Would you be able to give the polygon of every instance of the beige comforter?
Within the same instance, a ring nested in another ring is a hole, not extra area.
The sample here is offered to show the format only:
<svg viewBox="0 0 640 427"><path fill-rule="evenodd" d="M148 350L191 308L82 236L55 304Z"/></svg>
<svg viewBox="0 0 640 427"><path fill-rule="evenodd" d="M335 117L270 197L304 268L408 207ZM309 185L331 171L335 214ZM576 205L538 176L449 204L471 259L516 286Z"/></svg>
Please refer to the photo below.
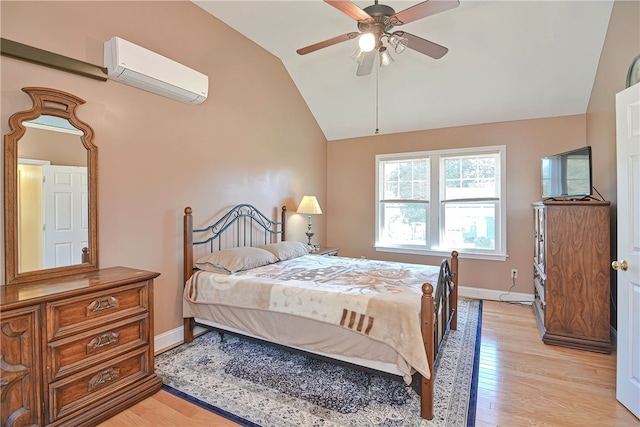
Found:
<svg viewBox="0 0 640 427"><path fill-rule="evenodd" d="M194 274L185 287L185 300L198 304L213 304L244 308L273 311L298 316L347 328L390 346L414 369L430 379L430 373L420 328L421 287L423 283L430 283L436 287L440 267L329 256L306 255L289 260L228 275L199 271Z"/></svg>

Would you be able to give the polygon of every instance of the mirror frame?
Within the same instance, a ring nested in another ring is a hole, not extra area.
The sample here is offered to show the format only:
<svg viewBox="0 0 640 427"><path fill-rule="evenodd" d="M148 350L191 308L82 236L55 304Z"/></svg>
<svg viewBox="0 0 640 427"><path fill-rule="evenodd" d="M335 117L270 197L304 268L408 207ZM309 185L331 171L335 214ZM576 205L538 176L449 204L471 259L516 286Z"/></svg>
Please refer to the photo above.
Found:
<svg viewBox="0 0 640 427"><path fill-rule="evenodd" d="M76 108L86 102L82 98L59 90L40 87L26 87L21 89L29 95L33 103L32 109L17 112L10 116L9 121L11 132L5 135L4 168L5 186L4 190L5 216L5 274L6 284L24 283L44 279L98 270L97 183L97 148L94 143L94 130L76 116ZM37 118L42 115L55 116L67 120L84 134L80 137L87 154L89 203L88 210L89 230L88 234L89 242L87 261L80 264L23 272L18 272L18 217L17 188L18 140L27 132L23 122Z"/></svg>

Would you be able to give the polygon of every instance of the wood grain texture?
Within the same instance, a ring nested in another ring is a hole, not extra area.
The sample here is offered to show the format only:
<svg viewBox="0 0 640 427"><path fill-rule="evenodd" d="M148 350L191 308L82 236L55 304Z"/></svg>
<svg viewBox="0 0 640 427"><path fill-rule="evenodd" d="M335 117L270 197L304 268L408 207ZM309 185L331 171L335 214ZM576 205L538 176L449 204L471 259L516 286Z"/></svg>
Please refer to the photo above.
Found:
<svg viewBox="0 0 640 427"><path fill-rule="evenodd" d="M10 425L38 425L42 423L39 405L41 400L40 381L40 353L37 348L40 337L39 320L39 311L37 307L30 307L7 311L5 310L0 311L0 382L2 391L0 395L0 422L1 426Z"/></svg>
<svg viewBox="0 0 640 427"><path fill-rule="evenodd" d="M153 323L153 279L160 274L120 266L98 271L0 287L0 354L3 361L0 376L2 386L1 416L21 417L14 423L3 417L1 425L93 425L156 393L162 385L161 380L154 372ZM6 391L9 383L16 379L9 395Z"/></svg>
<svg viewBox="0 0 640 427"><path fill-rule="evenodd" d="M539 304L537 313L543 338L546 343L603 352L610 352L610 230L609 203L593 201L552 201L534 204L534 228L538 241L534 243L534 255L541 254L534 261L534 270L538 271L536 279L542 284L536 288L544 302Z"/></svg>
<svg viewBox="0 0 640 427"><path fill-rule="evenodd" d="M484 301L479 383L478 404L476 419L476 427L496 426L640 426L640 421L615 400L616 359L614 354L603 354L556 346L547 345L540 341L531 307L500 302Z"/></svg>
<svg viewBox="0 0 640 427"><path fill-rule="evenodd" d="M545 345L540 339L531 306L484 300L476 427L501 426L612 426L626 427L640 426L640 421L615 400L615 377L616 359L614 354L602 354L555 346ZM166 392L161 391L103 423L99 427L144 426L238 426L233 423Z"/></svg>

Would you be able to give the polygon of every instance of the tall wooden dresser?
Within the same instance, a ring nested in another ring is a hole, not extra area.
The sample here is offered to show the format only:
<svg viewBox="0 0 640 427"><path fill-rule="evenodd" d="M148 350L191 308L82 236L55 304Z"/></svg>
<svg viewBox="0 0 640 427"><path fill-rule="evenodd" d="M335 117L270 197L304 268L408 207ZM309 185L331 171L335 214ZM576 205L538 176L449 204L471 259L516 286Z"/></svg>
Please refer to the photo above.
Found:
<svg viewBox="0 0 640 427"><path fill-rule="evenodd" d="M0 352L1 416L2 426L23 425L94 425L158 391L162 384L161 379L154 374L153 321L153 280L160 274L123 267L114 267L81 274L0 287Z"/></svg>
<svg viewBox="0 0 640 427"><path fill-rule="evenodd" d="M534 254L533 267L535 294L534 311L542 338L545 343L605 353L611 352L610 330L610 225L609 202L591 201L545 201L533 204L534 240Z"/></svg>

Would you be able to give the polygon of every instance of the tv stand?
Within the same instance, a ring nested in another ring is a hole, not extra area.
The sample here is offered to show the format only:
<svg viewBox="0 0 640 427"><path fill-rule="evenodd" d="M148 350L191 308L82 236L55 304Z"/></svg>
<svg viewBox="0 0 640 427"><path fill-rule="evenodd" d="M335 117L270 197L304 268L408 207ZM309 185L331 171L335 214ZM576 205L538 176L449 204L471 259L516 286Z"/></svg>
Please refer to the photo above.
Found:
<svg viewBox="0 0 640 427"><path fill-rule="evenodd" d="M545 202L563 202L567 201L572 202L579 201L583 202L596 201L602 201L590 195L585 195L583 196L574 196L558 197L560 196L546 198L542 201Z"/></svg>
<svg viewBox="0 0 640 427"><path fill-rule="evenodd" d="M533 309L542 338L544 343L604 353L611 353L610 328L610 226L609 202L588 200L572 200L556 201L546 200L533 204L534 234L534 287L535 297Z"/></svg>

